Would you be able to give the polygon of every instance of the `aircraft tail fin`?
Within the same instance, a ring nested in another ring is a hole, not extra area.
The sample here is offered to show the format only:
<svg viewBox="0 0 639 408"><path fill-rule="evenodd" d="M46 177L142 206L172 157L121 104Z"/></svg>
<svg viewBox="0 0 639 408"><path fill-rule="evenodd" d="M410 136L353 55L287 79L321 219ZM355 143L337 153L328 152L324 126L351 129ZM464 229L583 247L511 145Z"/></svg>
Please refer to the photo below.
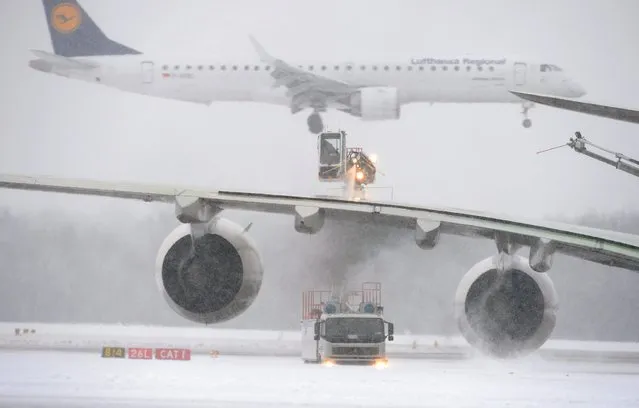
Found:
<svg viewBox="0 0 639 408"><path fill-rule="evenodd" d="M53 48L55 54L65 57L75 57L142 54L141 52L109 39L76 0L42 0L44 8Z"/></svg>

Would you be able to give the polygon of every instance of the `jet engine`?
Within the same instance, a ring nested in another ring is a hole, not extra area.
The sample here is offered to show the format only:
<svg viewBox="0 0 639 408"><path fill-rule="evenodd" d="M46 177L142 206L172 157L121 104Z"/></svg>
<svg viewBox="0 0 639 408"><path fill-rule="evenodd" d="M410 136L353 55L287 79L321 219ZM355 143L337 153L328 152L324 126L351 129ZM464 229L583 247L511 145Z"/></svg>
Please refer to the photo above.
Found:
<svg viewBox="0 0 639 408"><path fill-rule="evenodd" d="M457 289L455 297L455 315L458 326L465 339L474 347L484 353L496 358L516 358L536 350L543 345L550 336L556 324L556 313L558 305L558 297L552 282L547 274L533 271L530 267L527 259L519 256L511 255L497 255L481 261L474 265L463 277Z"/></svg>
<svg viewBox="0 0 639 408"><path fill-rule="evenodd" d="M360 117L364 120L376 120L399 119L401 110L399 99L399 94L397 88L389 87L365 87L360 89L355 93L351 95L350 105L352 114Z"/></svg>
<svg viewBox="0 0 639 408"><path fill-rule="evenodd" d="M248 309L257 296L262 284L263 268L261 258L253 241L242 227L224 218L214 217L210 222L201 224L182 224L170 233L160 247L156 261L156 280L160 290L170 307L181 316L191 321L208 324L219 323L235 318Z"/></svg>

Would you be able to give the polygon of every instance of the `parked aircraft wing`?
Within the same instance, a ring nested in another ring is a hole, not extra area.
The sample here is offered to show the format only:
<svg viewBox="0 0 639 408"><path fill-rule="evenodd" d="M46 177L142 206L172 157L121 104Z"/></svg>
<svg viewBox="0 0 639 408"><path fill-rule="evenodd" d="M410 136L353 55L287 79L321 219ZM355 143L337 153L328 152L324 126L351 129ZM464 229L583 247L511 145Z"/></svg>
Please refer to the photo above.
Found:
<svg viewBox="0 0 639 408"><path fill-rule="evenodd" d="M623 121L633 123L639 123L639 110L635 110L612 106L587 102L571 99L563 98L547 95L529 93L517 91L509 91L519 97L533 102L562 109Z"/></svg>
<svg viewBox="0 0 639 408"><path fill-rule="evenodd" d="M131 199L152 202L175 203L178 219L183 222L192 222L204 212L216 213L225 209L232 209L293 215L297 219L315 214L325 219L347 222L373 223L415 231L416 240L423 243L427 236L434 237L431 247L435 245L439 233L494 239L498 246L504 243L513 246L526 246L531 248L531 263L536 254L550 254L556 252L598 263L639 272L639 236L554 222L524 220L511 217L461 209L426 207L386 202L356 201L334 198L206 190L188 187L153 184L108 182L83 179L65 179L48 177L4 174L0 176L0 187L11 189L40 191Z"/></svg>

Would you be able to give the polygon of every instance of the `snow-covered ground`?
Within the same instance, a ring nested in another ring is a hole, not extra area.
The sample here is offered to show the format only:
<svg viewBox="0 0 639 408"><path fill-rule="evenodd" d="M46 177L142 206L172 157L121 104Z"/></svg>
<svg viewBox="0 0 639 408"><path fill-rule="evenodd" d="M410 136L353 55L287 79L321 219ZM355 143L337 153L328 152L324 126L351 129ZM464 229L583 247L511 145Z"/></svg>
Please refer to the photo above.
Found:
<svg viewBox="0 0 639 408"><path fill-rule="evenodd" d="M295 331L272 331L221 329L209 327L192 328L172 327L109 325L22 323L0 323L0 348L98 350L103 346L142 347L171 347L190 348L194 354L202 353L207 354L214 349L224 354L257 355L277 355L298 356L300 352L300 333ZM426 336L397 334L394 341L387 344L387 351L390 356L408 356L444 354L449 356L470 357L477 354L462 337ZM563 356L578 356L582 358L601 355L619 360L630 360L639 361L639 343L590 342L559 340L548 340L538 353L544 357Z"/></svg>
<svg viewBox="0 0 639 408"><path fill-rule="evenodd" d="M572 363L547 361L536 358L504 362L481 359L451 360L402 359L392 360L387 368L305 365L296 357L218 356L195 355L190 361L103 359L96 353L69 353L52 351L10 350L0 350L0 406L21 407L170 407L206 406L213 407L398 407L563 407L570 406L619 408L639 406L639 364L624 364Z"/></svg>

